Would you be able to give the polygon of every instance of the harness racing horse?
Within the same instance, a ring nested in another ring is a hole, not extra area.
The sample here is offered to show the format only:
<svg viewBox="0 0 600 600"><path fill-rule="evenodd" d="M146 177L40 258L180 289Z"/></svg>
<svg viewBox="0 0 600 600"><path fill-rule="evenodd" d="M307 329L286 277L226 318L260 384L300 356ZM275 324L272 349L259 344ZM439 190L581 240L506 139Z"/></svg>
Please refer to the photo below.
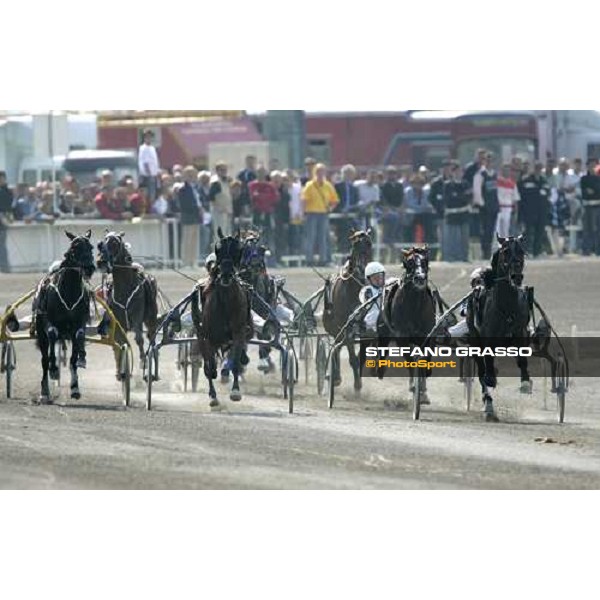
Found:
<svg viewBox="0 0 600 600"><path fill-rule="evenodd" d="M71 241L70 247L59 266L40 282L33 303L32 312L35 322L35 333L37 344L42 356L42 366L43 374L41 386L40 404L52 404L49 386L49 377L53 380L58 380L59 374L55 350L55 346L58 341L69 340L72 346L72 355L70 360L71 382L71 399L81 399L77 369L87 367L85 346L86 326L90 319L90 300L92 293L86 284L95 272L94 250L90 241L92 233L90 229L84 236L76 236L68 232L65 233Z"/></svg>
<svg viewBox="0 0 600 600"><path fill-rule="evenodd" d="M477 346L477 337L481 347L496 347L506 345L505 341L515 340L518 346L529 345L530 304L527 292L522 286L526 253L524 236L497 239L501 247L494 253L492 260L492 285L468 302L467 319L472 345ZM487 422L498 422L493 403L493 399L489 391L497 386L497 376L493 357L476 357L479 379L482 389L485 418ZM521 393L529 393L531 389L527 358L519 357L516 362L521 372Z"/></svg>
<svg viewBox="0 0 600 600"><path fill-rule="evenodd" d="M123 329L127 333L133 331L139 349L142 372L144 368L145 357L143 331L146 325L148 340L153 339L158 325L158 290L155 278L145 273L142 266L134 263L127 245L123 239L125 234L107 231L105 238L98 245L99 256L97 262L97 266L104 274L113 276L106 288L106 301ZM122 332L117 329L116 340L121 344L125 343ZM120 357L116 356L117 362Z"/></svg>
<svg viewBox="0 0 600 600"><path fill-rule="evenodd" d="M242 246L239 232L234 236L224 237L220 227L218 231L219 240L215 246L216 263L207 282L200 289L201 311L197 301L192 303L192 316L204 361L204 371L209 384L210 408L220 407L213 381L217 378L217 353L229 353L231 369L234 379L230 399L236 403L242 400L239 384L239 377L242 365L247 359L246 348L253 335L253 329L250 311L250 301L248 291L238 276L242 252Z"/></svg>
<svg viewBox="0 0 600 600"><path fill-rule="evenodd" d="M365 275L365 268L371 260L373 243L371 236L372 230L358 231L352 229L349 238L351 245L351 254L347 262L338 276L328 279L325 288L325 308L323 316L323 324L327 333L335 339L340 333L350 317L360 304L359 296L362 289L366 284ZM360 375L360 362L355 349L354 338L346 344L349 353L350 361L354 376L354 388L358 393L362 388L362 381ZM334 386L341 386L340 350L336 350L332 357L332 364L331 375L334 379Z"/></svg>
<svg viewBox="0 0 600 600"><path fill-rule="evenodd" d="M421 346L435 325L436 321L436 305L441 306L442 301L437 291L432 291L429 284L429 248L413 248L403 251L403 263L404 273L400 282L395 282L386 290L378 325L380 339L393 337L400 338L407 343L416 346ZM426 389L426 380L424 380L420 404L429 404ZM414 392L414 370L410 369L410 389ZM379 377L383 378L385 370L379 369Z"/></svg>

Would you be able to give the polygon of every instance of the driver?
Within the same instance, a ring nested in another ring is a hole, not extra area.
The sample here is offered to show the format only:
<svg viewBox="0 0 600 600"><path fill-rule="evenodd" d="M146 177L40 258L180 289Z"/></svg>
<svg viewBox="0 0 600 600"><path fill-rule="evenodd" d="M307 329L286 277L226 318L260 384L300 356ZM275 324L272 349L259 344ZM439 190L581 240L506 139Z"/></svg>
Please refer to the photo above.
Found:
<svg viewBox="0 0 600 600"><path fill-rule="evenodd" d="M491 271L490 267L479 267L473 271L470 277L470 284L475 296L478 297L480 291L488 287L488 276ZM469 329L466 317L467 315L468 301L465 301L462 306L460 314L464 319L452 327L448 328L448 333L451 338L463 338L469 336Z"/></svg>
<svg viewBox="0 0 600 600"><path fill-rule="evenodd" d="M380 262L371 262L366 267L365 274L368 284L360 291L359 298L362 305L377 296L380 296L372 305L364 319L364 323L367 331L373 333L377 332L378 319L382 308L383 293L386 283L386 269Z"/></svg>

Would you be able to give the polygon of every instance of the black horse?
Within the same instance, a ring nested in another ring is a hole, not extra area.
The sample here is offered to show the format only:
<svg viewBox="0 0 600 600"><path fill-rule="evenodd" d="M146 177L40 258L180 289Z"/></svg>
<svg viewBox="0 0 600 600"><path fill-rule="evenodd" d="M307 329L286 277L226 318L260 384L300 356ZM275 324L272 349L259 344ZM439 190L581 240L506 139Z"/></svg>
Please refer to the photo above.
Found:
<svg viewBox="0 0 600 600"><path fill-rule="evenodd" d="M441 301L437 292L432 291L429 280L429 247L415 248L403 251L403 263L404 273L401 281L393 284L386 290L378 325L379 335L381 339L395 337L412 346L421 346L436 324L436 307ZM424 381L423 394L420 399L421 404L429 404L426 392L426 381ZM414 384L414 374L411 369L410 378L410 387L412 392ZM381 379L384 374L384 370L380 368L379 373ZM380 340L380 346L384 343Z"/></svg>
<svg viewBox="0 0 600 600"><path fill-rule="evenodd" d="M528 327L531 315L530 303L527 291L522 286L526 254L524 235L517 238L497 238L500 246L493 256L492 262L491 285L484 288L469 301L467 312L467 321L470 333L471 345L494 348L512 341L511 345L526 346L530 344ZM478 357L477 361L479 378L482 389L485 419L489 422L498 422L490 392L498 384L494 357ZM521 373L521 391L529 394L531 387L527 358L519 357L517 363Z"/></svg>
<svg viewBox="0 0 600 600"><path fill-rule="evenodd" d="M34 317L36 340L42 356L43 377L41 384L40 404L52 404L49 386L49 377L54 380L58 380L59 374L55 350L56 342L66 340L72 343L72 355L70 360L71 380L71 399L81 399L77 369L87 367L85 346L86 326L90 319L90 300L92 293L86 284L95 272L94 251L91 241L91 229L83 236L76 236L68 232L65 233L71 241L70 247L57 269L41 281L33 302L32 313Z"/></svg>
<svg viewBox="0 0 600 600"><path fill-rule="evenodd" d="M146 325L148 340L153 339L158 323L158 291L156 279L143 271L143 267L134 263L127 245L124 241L124 233L109 232L107 229L105 239L98 244L99 255L96 266L104 273L113 277L106 287L106 301L125 332L134 332L140 354L141 368L143 372L145 358L143 329ZM121 331L117 329L116 339L121 345L126 342ZM104 321L108 318L105 314ZM120 357L116 356L117 362Z"/></svg>
<svg viewBox="0 0 600 600"><path fill-rule="evenodd" d="M371 260L373 243L371 238L372 230L358 231L353 229L349 238L351 245L351 254L340 274L328 280L325 287L325 308L323 316L323 324L326 331L332 338L337 338L352 314L358 307L360 303L359 297L361 289L366 285L365 274L365 268ZM362 388L362 381L360 375L360 360L356 353L353 339L348 341L347 347L354 376L354 388L358 393ZM339 350L334 353L331 372L335 385L340 386L342 381L339 354Z"/></svg>
<svg viewBox="0 0 600 600"><path fill-rule="evenodd" d="M242 253L242 246L239 230L235 236L224 237L220 227L218 233L219 239L215 248L217 260L208 280L200 289L201 311L197 301L192 304L192 316L204 361L204 371L209 383L210 406L215 409L219 404L213 381L217 378L217 353L228 353L234 380L230 398L234 403L242 400L239 384L239 377L242 365L247 359L246 348L253 335L253 328L250 310L249 292L239 278L238 274Z"/></svg>

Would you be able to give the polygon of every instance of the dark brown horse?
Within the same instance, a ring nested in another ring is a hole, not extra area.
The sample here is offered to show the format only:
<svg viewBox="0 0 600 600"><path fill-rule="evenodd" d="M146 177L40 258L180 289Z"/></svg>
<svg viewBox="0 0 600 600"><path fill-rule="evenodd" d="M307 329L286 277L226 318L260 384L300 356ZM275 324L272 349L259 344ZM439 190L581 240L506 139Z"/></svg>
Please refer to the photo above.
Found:
<svg viewBox="0 0 600 600"><path fill-rule="evenodd" d="M379 331L381 338L401 338L403 342L409 345L421 346L435 326L436 320L436 306L439 302L436 292L432 291L429 284L429 249L425 248L413 248L403 252L403 263L404 273L401 281L389 289L385 297L380 322ZM425 381L420 404L428 404ZM411 371L411 392L414 384L414 375ZM383 369L378 374L383 377Z"/></svg>
<svg viewBox="0 0 600 600"><path fill-rule="evenodd" d="M95 270L94 256L90 230L83 236L76 236L68 232L65 233L71 241L70 247L57 269L40 282L33 303L32 312L34 317L36 340L42 356L43 376L41 386L40 404L52 404L49 386L49 379L58 380L59 372L55 351L55 344L60 341L70 341L72 345L72 355L70 360L71 380L71 398L78 400L82 397L79 388L78 369L87 367L85 345L86 326L90 319L90 300L92 293L87 285Z"/></svg>
<svg viewBox="0 0 600 600"><path fill-rule="evenodd" d="M506 340L512 341L510 345L528 346L530 342L528 328L531 318L531 312L528 293L522 286L526 255L525 239L522 235L517 238L498 238L500 248L494 253L492 261L493 285L483 291L477 299L470 302L467 313L467 317L472 346L493 347L506 345ZM494 359L490 357L476 359L486 422L498 422L491 393L497 384L497 376ZM529 393L531 389L527 358L521 357L516 360L521 373L521 393ZM554 361L547 356L547 349L541 347L537 355Z"/></svg>
<svg viewBox="0 0 600 600"><path fill-rule="evenodd" d="M215 252L217 259L208 281L200 288L201 311L197 302L192 303L192 316L204 362L204 373L209 382L210 407L215 409L220 405L213 382L217 377L217 354L228 355L234 380L230 398L234 402L241 402L242 396L239 385L239 378L243 361L247 359L246 348L253 334L253 328L251 316L249 292L238 276L242 254L242 244L239 231L235 236L224 237L220 227L218 231L219 240L216 245Z"/></svg>
<svg viewBox="0 0 600 600"><path fill-rule="evenodd" d="M324 327L328 334L334 338L338 336L352 314L360 304L359 295L362 288L366 285L365 274L365 269L372 256L372 247L371 230L363 231L352 230L349 238L351 245L351 255L339 275L329 279L326 284L325 291L325 308L323 318ZM354 376L354 388L358 393L362 388L362 381L360 375L360 362L353 341L349 340L347 347ZM342 385L339 350L332 357L332 364L331 375L336 386Z"/></svg>
<svg viewBox="0 0 600 600"><path fill-rule="evenodd" d="M152 340L156 331L158 318L158 291L156 279L143 271L143 267L134 263L127 245L123 239L125 234L107 231L104 240L98 244L99 256L97 262L98 268L104 273L112 276L111 280L106 287L106 301L125 332L134 332L140 354L141 368L143 372L145 357L143 331L145 325L148 339ZM125 343L122 333L117 328L116 339L120 344ZM104 320L108 319L105 314Z"/></svg>

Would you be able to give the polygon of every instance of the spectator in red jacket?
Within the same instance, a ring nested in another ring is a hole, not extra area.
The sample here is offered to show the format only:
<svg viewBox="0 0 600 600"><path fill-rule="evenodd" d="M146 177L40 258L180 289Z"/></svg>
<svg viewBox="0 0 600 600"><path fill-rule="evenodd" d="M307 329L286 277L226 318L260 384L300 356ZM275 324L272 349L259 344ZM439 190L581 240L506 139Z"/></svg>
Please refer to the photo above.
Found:
<svg viewBox="0 0 600 600"><path fill-rule="evenodd" d="M108 220L129 220L133 218L133 213L129 212L128 208L127 193L126 188L118 188L111 195L110 188L104 188L95 198L96 209L100 214L101 218Z"/></svg>
<svg viewBox="0 0 600 600"><path fill-rule="evenodd" d="M256 171L257 180L250 183L248 187L252 205L253 219L253 225L262 231L262 239L268 247L272 241L274 226L274 213L279 201L279 193L276 187L272 183L267 180L268 173L264 166L260 166Z"/></svg>
<svg viewBox="0 0 600 600"><path fill-rule="evenodd" d="M149 206L149 199L147 189L145 188L136 189L133 179L129 178L125 181L125 186L129 209L132 213L134 217L142 217L152 212Z"/></svg>

